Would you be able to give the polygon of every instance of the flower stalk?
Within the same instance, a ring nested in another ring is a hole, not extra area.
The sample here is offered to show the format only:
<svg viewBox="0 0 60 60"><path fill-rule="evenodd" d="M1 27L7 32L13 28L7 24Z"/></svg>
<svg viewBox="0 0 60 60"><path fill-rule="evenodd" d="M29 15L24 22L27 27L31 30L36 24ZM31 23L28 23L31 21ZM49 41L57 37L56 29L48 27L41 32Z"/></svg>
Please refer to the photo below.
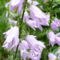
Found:
<svg viewBox="0 0 60 60"><path fill-rule="evenodd" d="M19 28L19 40L21 37L22 29L22 25L24 14L27 3L27 0L25 0L23 6L23 11L21 19L20 17L18 22L19 26L18 24ZM16 59L16 55L18 51L19 43L16 48L15 55L14 56L14 60ZM20 58L21 60L21 55ZM20 41L21 43L21 40Z"/></svg>

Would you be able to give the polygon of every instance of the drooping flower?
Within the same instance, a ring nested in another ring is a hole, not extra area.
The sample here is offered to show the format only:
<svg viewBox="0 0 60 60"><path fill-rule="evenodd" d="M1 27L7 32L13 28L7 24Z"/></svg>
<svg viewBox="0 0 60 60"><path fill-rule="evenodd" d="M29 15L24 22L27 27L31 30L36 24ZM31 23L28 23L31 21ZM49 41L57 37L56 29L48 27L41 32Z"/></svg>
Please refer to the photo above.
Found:
<svg viewBox="0 0 60 60"><path fill-rule="evenodd" d="M26 60L26 58L29 58L33 60L39 60L41 58L41 54L43 50L44 47L45 49L45 46L43 42L37 40L36 37L36 36L31 35L27 35L24 42L23 40L22 43L20 45L21 55L24 57L22 58Z"/></svg>
<svg viewBox="0 0 60 60"><path fill-rule="evenodd" d="M6 40L5 41L3 45L4 48L9 50L13 49L14 51L17 46L19 42L19 28L16 26L13 27L11 27L8 31L4 33L5 35Z"/></svg>
<svg viewBox="0 0 60 60"><path fill-rule="evenodd" d="M49 22L50 16L41 11L36 5L32 4L31 6L30 4L29 11L30 9L30 13L29 15L27 11L25 11L24 16L24 17L26 24L35 30L35 28L37 28L41 30L43 30L42 26L49 26Z"/></svg>
<svg viewBox="0 0 60 60"><path fill-rule="evenodd" d="M23 7L24 0L12 0L6 4L6 8L9 4L10 6L10 10L12 11L17 8L18 8L18 14L20 14L22 10L22 5Z"/></svg>
<svg viewBox="0 0 60 60"><path fill-rule="evenodd" d="M37 36L29 35L26 37L26 40L28 43L31 49L30 56L31 59L34 60L39 60L41 58L41 54L43 50L44 47L45 49L45 46L43 42L37 40L36 37Z"/></svg>
<svg viewBox="0 0 60 60"><path fill-rule="evenodd" d="M56 60L56 56L52 53L50 53L48 54L49 60Z"/></svg>
<svg viewBox="0 0 60 60"><path fill-rule="evenodd" d="M53 22L51 24L51 28L54 30L58 30L58 29L60 26L60 19L59 21L56 17Z"/></svg>
<svg viewBox="0 0 60 60"><path fill-rule="evenodd" d="M25 40L27 41L31 49L36 49L40 51L42 51L43 48L45 48L45 46L43 42L37 40L36 37L36 36L31 35L27 35Z"/></svg>
<svg viewBox="0 0 60 60"><path fill-rule="evenodd" d="M55 45L53 44L58 44L60 47L60 33L55 34L54 32L49 32L48 35L49 43L53 46Z"/></svg>
<svg viewBox="0 0 60 60"><path fill-rule="evenodd" d="M49 32L48 35L49 42L53 47L55 43L55 36L54 32Z"/></svg>
<svg viewBox="0 0 60 60"><path fill-rule="evenodd" d="M29 15L27 11L26 11L24 15L24 22L34 30L36 29L34 28L37 28L41 30L43 29L41 25L40 25L38 21L36 23L36 20L33 20Z"/></svg>
<svg viewBox="0 0 60 60"><path fill-rule="evenodd" d="M31 5L30 8L30 15L33 20L36 20L37 23L37 20L40 24L41 25L45 26L49 26L49 22L50 16L41 11L37 6L33 5Z"/></svg>

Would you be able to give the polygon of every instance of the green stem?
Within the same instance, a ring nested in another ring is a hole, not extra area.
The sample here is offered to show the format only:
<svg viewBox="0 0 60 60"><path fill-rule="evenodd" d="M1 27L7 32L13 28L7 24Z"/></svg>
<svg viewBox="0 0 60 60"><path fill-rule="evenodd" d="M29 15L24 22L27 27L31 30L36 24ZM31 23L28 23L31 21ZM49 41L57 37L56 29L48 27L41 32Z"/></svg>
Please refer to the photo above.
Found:
<svg viewBox="0 0 60 60"><path fill-rule="evenodd" d="M19 25L20 29L19 27L20 32L19 30L20 33L19 38L21 38L22 29L23 25L22 27L23 23L23 21L22 23L23 19L25 10L27 4L27 0L25 0L23 7L23 9L22 18L18 21L20 22Z"/></svg>
<svg viewBox="0 0 60 60"><path fill-rule="evenodd" d="M22 28L23 19L25 10L27 4L27 0L25 0L25 2L23 4L23 9L22 18L20 20L20 17L18 22L19 24L19 38L21 38ZM15 60L16 56L16 55L18 51L19 44L18 43L16 50L14 57L14 60ZM21 60L21 56L20 55L20 60ZM21 40L20 41L21 43Z"/></svg>
<svg viewBox="0 0 60 60"><path fill-rule="evenodd" d="M15 55L14 54L14 59L12 60L15 60L16 56L16 55L18 51L19 43L16 48Z"/></svg>

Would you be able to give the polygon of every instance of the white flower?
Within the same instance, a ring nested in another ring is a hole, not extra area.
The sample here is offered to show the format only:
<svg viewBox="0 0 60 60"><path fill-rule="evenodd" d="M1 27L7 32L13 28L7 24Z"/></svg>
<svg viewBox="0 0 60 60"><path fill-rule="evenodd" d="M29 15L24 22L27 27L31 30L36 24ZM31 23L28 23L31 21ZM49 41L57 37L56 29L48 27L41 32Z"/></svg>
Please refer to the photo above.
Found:
<svg viewBox="0 0 60 60"><path fill-rule="evenodd" d="M16 48L19 42L19 28L16 26L12 27L11 28L11 29L4 33L5 35L6 40L5 41L3 45L3 47L9 50L14 49Z"/></svg>

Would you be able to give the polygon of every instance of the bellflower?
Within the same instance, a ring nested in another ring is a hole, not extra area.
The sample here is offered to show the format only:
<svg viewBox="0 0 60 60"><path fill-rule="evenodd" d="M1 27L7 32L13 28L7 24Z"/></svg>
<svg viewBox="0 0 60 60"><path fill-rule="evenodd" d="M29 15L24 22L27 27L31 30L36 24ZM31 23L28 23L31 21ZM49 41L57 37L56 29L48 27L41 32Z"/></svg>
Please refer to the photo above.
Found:
<svg viewBox="0 0 60 60"><path fill-rule="evenodd" d="M49 32L48 35L49 42L53 47L55 43L55 36L54 32Z"/></svg>
<svg viewBox="0 0 60 60"><path fill-rule="evenodd" d="M5 35L6 40L5 41L3 45L4 48L9 50L14 49L16 48L19 42L19 28L16 26L12 27L11 26L11 30L10 28L7 32L4 33Z"/></svg>
<svg viewBox="0 0 60 60"><path fill-rule="evenodd" d="M30 15L32 19L36 20L37 23L37 20L40 24L41 25L45 26L49 26L49 22L50 16L41 11L37 6L33 5L31 5L30 8Z"/></svg>
<svg viewBox="0 0 60 60"><path fill-rule="evenodd" d="M48 54L49 60L56 60L56 56L52 53L50 53Z"/></svg>
<svg viewBox="0 0 60 60"><path fill-rule="evenodd" d="M25 21L27 24L28 25L35 30L35 28L37 28L41 30L43 30L42 25L45 26L49 26L49 18L50 20L49 15L47 15L43 12L35 5L31 5L29 9L30 9L30 16L27 11L26 13L25 11L24 17Z"/></svg>
<svg viewBox="0 0 60 60"><path fill-rule="evenodd" d="M53 22L51 24L51 28L54 30L58 30L58 29L60 26L60 19L59 21L56 17Z"/></svg>
<svg viewBox="0 0 60 60"><path fill-rule="evenodd" d="M31 35L27 35L25 40L27 41L31 50L30 55L29 55L32 60L35 60L36 57L36 60L39 60L40 59L43 48L45 48L45 46L43 42L36 40L36 36Z"/></svg>
<svg viewBox="0 0 60 60"><path fill-rule="evenodd" d="M54 32L50 32L48 33L49 43L53 46L55 45L53 44L58 44L60 47L60 33L54 34Z"/></svg>
<svg viewBox="0 0 60 60"><path fill-rule="evenodd" d="M36 37L36 36L31 35L27 35L25 39L25 42L24 40L20 43L20 47L21 55L22 56L24 60L26 60L26 58L30 58L32 60L39 60L41 58L41 54L43 50L44 47L45 49L45 46L43 42L37 40Z"/></svg>
<svg viewBox="0 0 60 60"><path fill-rule="evenodd" d="M12 11L17 8L18 8L18 12L20 15L21 12L24 0L12 0L6 4L6 8L9 4L10 6L10 10Z"/></svg>
<svg viewBox="0 0 60 60"><path fill-rule="evenodd" d="M36 20L33 20L29 15L27 11L24 13L24 23L25 21L27 25L31 27L31 28L35 30L35 28L37 28L41 30L43 29L41 25L40 25L38 21L36 23Z"/></svg>
<svg viewBox="0 0 60 60"><path fill-rule="evenodd" d="M27 35L25 39L31 47L31 49L34 45L35 47L35 44L41 46L44 46L44 43L41 42L36 39L36 36L32 35ZM33 44L32 45L32 43L33 43ZM40 42L40 45L39 44Z"/></svg>

